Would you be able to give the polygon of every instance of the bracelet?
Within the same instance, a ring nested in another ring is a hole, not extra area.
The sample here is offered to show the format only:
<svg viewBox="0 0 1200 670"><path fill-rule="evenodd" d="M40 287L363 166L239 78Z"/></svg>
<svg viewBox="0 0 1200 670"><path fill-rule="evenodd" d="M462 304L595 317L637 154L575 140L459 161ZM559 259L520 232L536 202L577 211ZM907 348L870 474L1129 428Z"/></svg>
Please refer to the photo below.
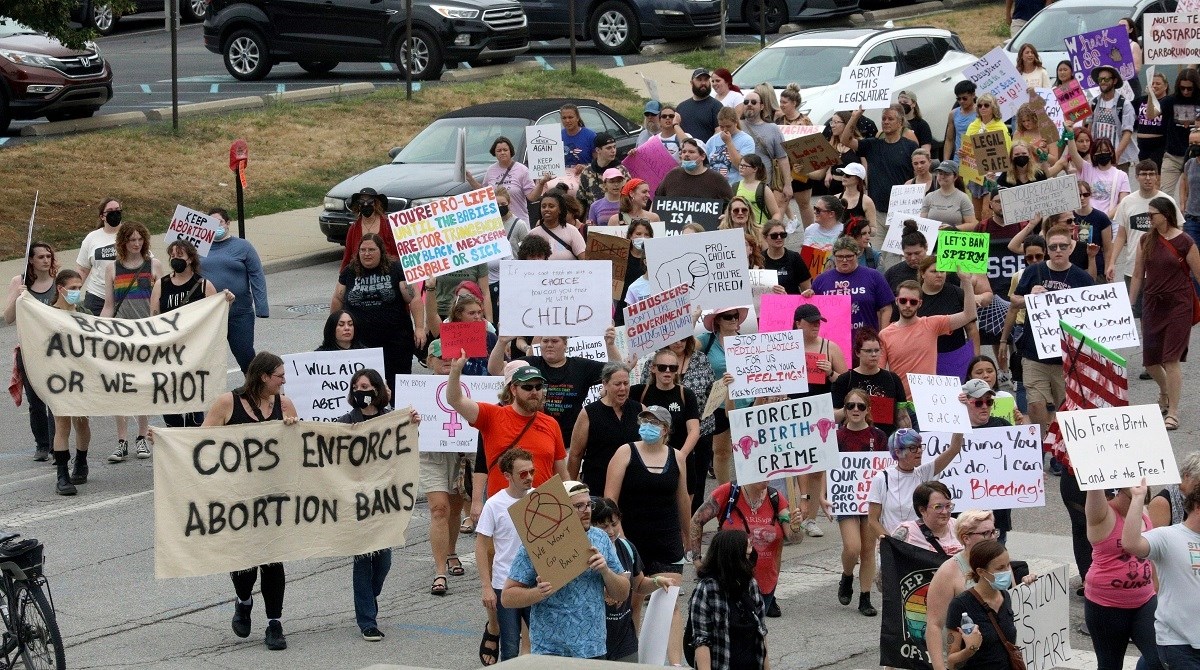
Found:
<svg viewBox="0 0 1200 670"><path fill-rule="evenodd" d="M660 580L660 576L656 575L654 576L653 576L652 580L656 587L661 588Z"/></svg>

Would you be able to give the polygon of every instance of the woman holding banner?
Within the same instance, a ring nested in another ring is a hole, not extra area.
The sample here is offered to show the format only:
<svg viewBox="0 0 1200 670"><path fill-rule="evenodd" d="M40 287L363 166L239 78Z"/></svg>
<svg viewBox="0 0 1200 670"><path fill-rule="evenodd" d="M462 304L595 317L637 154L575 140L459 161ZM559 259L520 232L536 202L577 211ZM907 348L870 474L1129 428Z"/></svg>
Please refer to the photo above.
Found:
<svg viewBox="0 0 1200 670"><path fill-rule="evenodd" d="M860 566L859 580L861 593L866 595L866 601L869 605L871 585L876 575L876 535L872 532L866 515L847 514L836 517L842 542L841 560L842 572L837 593L838 600L843 605L849 605L853 595L853 579L855 564ZM839 425L837 435L839 452L879 452L885 448L887 438L883 431L873 425L870 408L870 394L862 388L854 388L845 393L842 403L843 422ZM820 496L822 507L828 504L824 490Z"/></svg>
<svg viewBox="0 0 1200 670"><path fill-rule="evenodd" d="M282 420L285 425L291 425L298 421L296 408L290 399L280 393L286 380L284 361L278 356L269 352L259 352L249 364L243 386L231 392L221 394L207 414L203 426L207 427L246 424ZM262 576L261 588L268 624L264 643L269 650L282 650L288 648L281 623L286 578L283 563L272 563L232 572L231 577L236 591L235 610L232 621L233 632L240 638L248 637L251 631L252 593L260 572Z"/></svg>
<svg viewBox="0 0 1200 670"><path fill-rule="evenodd" d="M960 161L965 159L973 160L975 155L967 148L971 146L971 136L995 131L1002 131L1005 144L1006 152L1011 148L1011 140L1008 127L1000 116L1000 107L998 102L992 94L986 93L977 98L976 106L978 114L977 118L969 125L964 135L963 144L958 153ZM975 220L979 219L983 212L983 198L987 191L985 184L973 182L967 187L974 206ZM989 176L984 175L985 182Z"/></svg>
<svg viewBox="0 0 1200 670"><path fill-rule="evenodd" d="M4 313L5 323L12 325L16 319L16 302L22 292L26 292L44 304L53 305L58 297L56 278L59 270L53 246L44 242L34 242L30 245L25 272L12 278L9 289L8 300ZM55 423L53 415L28 382L19 345L15 349L15 371L20 375L22 387L29 404L29 421L35 444L34 461L48 461L55 436Z"/></svg>
<svg viewBox="0 0 1200 670"><path fill-rule="evenodd" d="M89 417L53 416L54 425L53 444L53 456L57 471L56 492L61 495L73 495L77 492L76 485L86 483L89 470L87 462L87 456L91 435ZM83 304L86 297L83 277L76 270L65 269L58 272L54 280L55 296L53 307L69 312L88 313ZM69 441L73 428L75 432L76 452L73 469L68 473L69 455Z"/></svg>

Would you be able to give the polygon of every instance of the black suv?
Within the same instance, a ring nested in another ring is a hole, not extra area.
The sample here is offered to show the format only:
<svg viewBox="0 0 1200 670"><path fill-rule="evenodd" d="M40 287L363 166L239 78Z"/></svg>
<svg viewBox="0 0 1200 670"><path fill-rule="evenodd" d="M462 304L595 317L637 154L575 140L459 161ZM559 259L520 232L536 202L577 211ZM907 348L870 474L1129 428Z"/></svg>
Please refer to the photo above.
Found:
<svg viewBox="0 0 1200 670"><path fill-rule="evenodd" d="M693 40L719 34L721 15L719 0L585 0L576 4L576 35L584 39L591 39L600 52L611 54L626 54L639 52L642 39L661 38L668 40ZM521 0L530 21L532 37L536 39L556 39L566 36L569 22L568 0Z"/></svg>
<svg viewBox="0 0 1200 670"><path fill-rule="evenodd" d="M408 64L410 49L404 47L405 0L211 0L204 24L204 40L207 50L222 55L229 74L242 81L263 79L277 62L296 62L309 73L327 73L340 62L395 62L403 73ZM528 28L525 13L516 0L413 0L412 78L437 80L444 67L467 63L508 62L528 49Z"/></svg>

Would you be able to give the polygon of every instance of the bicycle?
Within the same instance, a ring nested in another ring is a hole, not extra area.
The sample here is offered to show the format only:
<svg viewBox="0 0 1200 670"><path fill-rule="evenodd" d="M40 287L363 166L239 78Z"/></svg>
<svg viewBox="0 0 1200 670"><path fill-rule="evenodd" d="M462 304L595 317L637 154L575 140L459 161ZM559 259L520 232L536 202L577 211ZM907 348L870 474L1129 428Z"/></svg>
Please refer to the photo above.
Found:
<svg viewBox="0 0 1200 670"><path fill-rule="evenodd" d="M0 533L0 617L4 625L3 634L0 638L0 670L12 670L20 660L28 670L65 670L66 666L62 640L56 619L48 582L42 572L44 546L33 538L21 540L18 533Z"/></svg>

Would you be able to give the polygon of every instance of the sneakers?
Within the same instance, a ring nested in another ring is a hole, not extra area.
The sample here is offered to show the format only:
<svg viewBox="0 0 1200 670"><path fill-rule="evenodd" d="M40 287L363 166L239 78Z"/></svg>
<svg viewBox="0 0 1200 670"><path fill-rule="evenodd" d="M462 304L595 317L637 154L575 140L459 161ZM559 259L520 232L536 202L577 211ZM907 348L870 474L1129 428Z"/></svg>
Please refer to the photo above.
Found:
<svg viewBox="0 0 1200 670"><path fill-rule="evenodd" d="M37 448L33 457L33 461L42 462L47 462L50 458L50 453L48 449Z"/></svg>
<svg viewBox="0 0 1200 670"><path fill-rule="evenodd" d="M235 611L232 620L232 630L238 637L243 638L248 637L251 631L251 613L253 602L243 605L235 599Z"/></svg>
<svg viewBox="0 0 1200 670"><path fill-rule="evenodd" d="M121 463L126 459L129 453L129 445L127 440L119 439L117 449L106 459L110 463Z"/></svg>
<svg viewBox="0 0 1200 670"><path fill-rule="evenodd" d="M853 590L853 575L843 575L840 580L837 595L839 603L844 606L848 606L852 600Z"/></svg>
<svg viewBox="0 0 1200 670"><path fill-rule="evenodd" d="M88 478L89 470L86 458L82 457L76 452L72 471L70 475L70 480L72 484L83 484L87 482Z"/></svg>
<svg viewBox="0 0 1200 670"><path fill-rule="evenodd" d="M373 642L382 640L385 636L377 627L371 627L362 631L362 636L364 640Z"/></svg>
<svg viewBox="0 0 1200 670"><path fill-rule="evenodd" d="M277 620L271 620L268 624L265 639L266 647L270 650L285 650L287 647L286 639L283 633L281 623Z"/></svg>
<svg viewBox="0 0 1200 670"><path fill-rule="evenodd" d="M151 457L151 452L147 441L145 437L139 435L135 440L136 459L147 459Z"/></svg>
<svg viewBox="0 0 1200 670"><path fill-rule="evenodd" d="M806 519L801 523L801 527L808 537L823 537L824 533L818 526L814 519Z"/></svg>

